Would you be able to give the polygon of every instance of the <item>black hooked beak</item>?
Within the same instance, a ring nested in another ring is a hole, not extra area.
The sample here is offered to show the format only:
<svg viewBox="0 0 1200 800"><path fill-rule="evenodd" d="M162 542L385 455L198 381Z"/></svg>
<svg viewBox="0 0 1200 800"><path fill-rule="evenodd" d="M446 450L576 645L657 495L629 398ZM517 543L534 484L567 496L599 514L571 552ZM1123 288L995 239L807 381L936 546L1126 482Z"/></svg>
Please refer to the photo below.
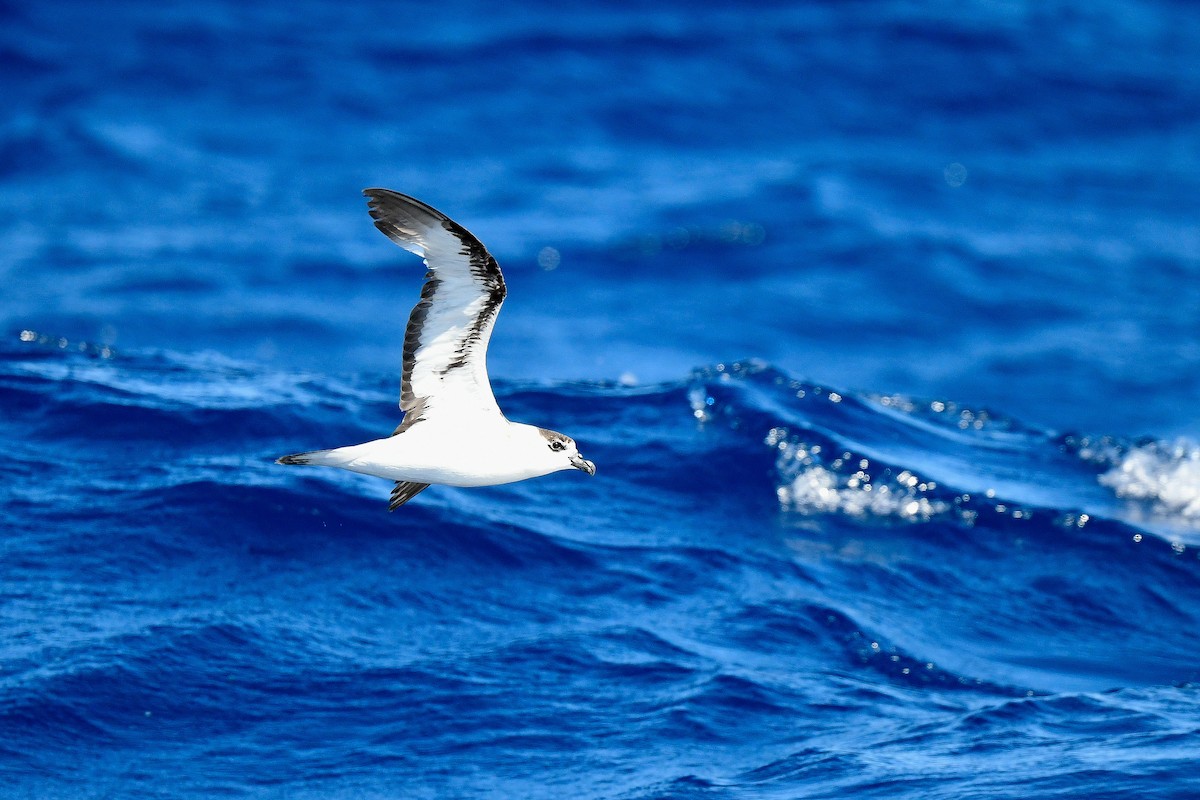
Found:
<svg viewBox="0 0 1200 800"><path fill-rule="evenodd" d="M575 468L585 472L590 476L594 476L596 471L596 467L594 463L585 459L577 453L570 457L570 462Z"/></svg>

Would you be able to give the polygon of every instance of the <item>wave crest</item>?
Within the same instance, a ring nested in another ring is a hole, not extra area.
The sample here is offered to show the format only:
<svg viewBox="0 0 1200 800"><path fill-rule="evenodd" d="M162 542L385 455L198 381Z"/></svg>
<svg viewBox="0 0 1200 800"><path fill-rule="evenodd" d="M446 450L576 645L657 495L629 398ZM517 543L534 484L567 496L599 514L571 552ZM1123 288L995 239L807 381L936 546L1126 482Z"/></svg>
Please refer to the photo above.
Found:
<svg viewBox="0 0 1200 800"><path fill-rule="evenodd" d="M953 513L965 522L973 519L973 512L957 509L956 505L936 496L937 482L925 480L910 470L884 466L847 451L830 455L822 445L790 437L785 428L774 428L764 442L778 450L777 467L780 477L776 493L782 508L804 514L839 513L858 518L870 516L892 518L909 522L925 521Z"/></svg>
<svg viewBox="0 0 1200 800"><path fill-rule="evenodd" d="M1183 440L1172 442L1152 442L1131 448L1117 457L1115 464L1098 478L1101 484L1111 489L1120 498L1150 503L1155 513L1177 515L1192 520L1200 520L1200 445Z"/></svg>

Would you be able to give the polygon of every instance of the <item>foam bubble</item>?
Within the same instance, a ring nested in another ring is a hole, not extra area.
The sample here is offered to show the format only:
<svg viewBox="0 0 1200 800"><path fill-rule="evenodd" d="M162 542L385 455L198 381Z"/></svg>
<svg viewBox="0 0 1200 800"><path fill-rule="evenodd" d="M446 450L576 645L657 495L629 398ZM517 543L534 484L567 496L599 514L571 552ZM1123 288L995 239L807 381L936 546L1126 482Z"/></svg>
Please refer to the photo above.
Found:
<svg viewBox="0 0 1200 800"><path fill-rule="evenodd" d="M967 168L957 161L946 166L943 171L944 180L949 186L957 188L962 186L967 181Z"/></svg>
<svg viewBox="0 0 1200 800"><path fill-rule="evenodd" d="M790 510L802 513L839 513L854 517L890 517L905 521L926 521L951 511L951 505L942 500L932 499L919 489L891 481L878 482L847 479L832 471L819 466L813 466L799 472L791 481L778 487L777 492L781 505Z"/></svg>
<svg viewBox="0 0 1200 800"><path fill-rule="evenodd" d="M1156 512L1166 514L1177 514L1189 519L1200 519L1200 445L1183 440L1171 443L1155 442L1132 448L1114 460L1114 465L1098 479L1101 484L1110 488L1118 497L1152 503Z"/></svg>
<svg viewBox="0 0 1200 800"><path fill-rule="evenodd" d="M805 514L843 514L853 517L885 517L910 522L920 522L948 514L962 517L963 512L945 500L935 496L936 482L923 479L909 470L874 464L869 458L847 452L829 454L821 446L789 437L785 428L774 428L766 438L766 444L777 449L777 466L781 479L776 491L781 506L787 510Z"/></svg>

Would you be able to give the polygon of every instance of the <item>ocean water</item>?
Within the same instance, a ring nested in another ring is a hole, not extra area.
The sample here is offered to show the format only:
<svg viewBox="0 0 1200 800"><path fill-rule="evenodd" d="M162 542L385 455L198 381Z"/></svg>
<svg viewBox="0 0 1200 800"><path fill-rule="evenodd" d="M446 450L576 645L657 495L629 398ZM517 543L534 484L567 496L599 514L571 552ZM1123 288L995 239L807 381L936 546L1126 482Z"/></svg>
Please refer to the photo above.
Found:
<svg viewBox="0 0 1200 800"><path fill-rule="evenodd" d="M242 3L202 0L187 5L0 2L0 442L4 447L0 549L0 796L7 798L1090 798L1198 798L1200 781L1200 9L1168 0L767 3L552 4ZM423 198L474 231L500 261L510 288L488 363L507 416L568 432L599 467L594 479L577 473L482 489L433 488L389 515L386 480L272 463L280 454L371 439L394 428L403 324L420 288L421 264L374 231L360 189L383 185Z"/></svg>

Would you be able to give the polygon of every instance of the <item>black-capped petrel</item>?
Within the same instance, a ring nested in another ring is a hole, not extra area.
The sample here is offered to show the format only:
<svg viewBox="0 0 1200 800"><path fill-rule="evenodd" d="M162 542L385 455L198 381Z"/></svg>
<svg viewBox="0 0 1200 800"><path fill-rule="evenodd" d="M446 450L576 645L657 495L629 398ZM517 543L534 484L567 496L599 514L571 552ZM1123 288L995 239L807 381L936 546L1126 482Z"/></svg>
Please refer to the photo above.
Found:
<svg viewBox="0 0 1200 800"><path fill-rule="evenodd" d="M581 456L572 438L551 430L508 421L496 403L486 369L486 349L507 290L499 265L479 240L456 222L419 200L387 189L372 188L364 191L376 227L399 246L424 258L427 270L420 300L411 312L405 332L399 406L405 415L391 436L355 445L283 456L278 464L331 466L396 481L388 508L395 510L432 484L466 487L509 483L572 468L595 475L595 464Z"/></svg>

